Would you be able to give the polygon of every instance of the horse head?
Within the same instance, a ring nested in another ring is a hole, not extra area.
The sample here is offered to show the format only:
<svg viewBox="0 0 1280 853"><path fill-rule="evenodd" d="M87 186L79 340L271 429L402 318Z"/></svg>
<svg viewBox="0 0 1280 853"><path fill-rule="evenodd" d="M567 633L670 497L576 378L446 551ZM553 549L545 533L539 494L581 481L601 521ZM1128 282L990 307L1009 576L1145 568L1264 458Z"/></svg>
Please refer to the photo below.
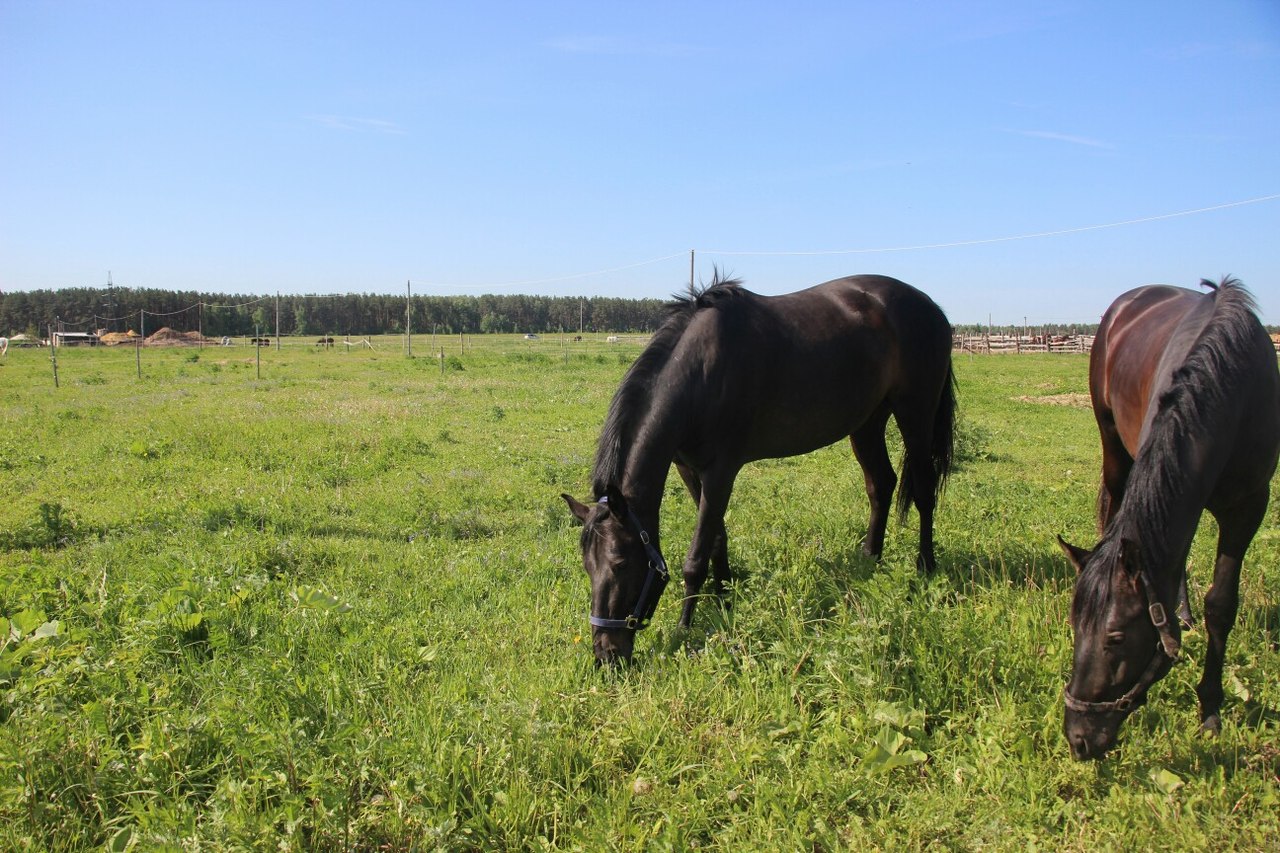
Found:
<svg viewBox="0 0 1280 853"><path fill-rule="evenodd" d="M584 568L592 583L590 621L597 665L615 665L629 663L632 657L635 635L651 618L668 577L668 570L655 542L629 506L620 489L611 485L594 504L583 504L567 494L561 494L574 516L583 524L581 543Z"/></svg>
<svg viewBox="0 0 1280 853"><path fill-rule="evenodd" d="M1156 593L1149 571L1143 564L1138 545L1128 539L1105 540L1091 552L1071 545L1059 538L1059 544L1078 573L1071 614L1074 637L1073 671L1064 692L1064 731L1075 759L1101 759L1116 743L1120 726L1133 710L1145 702L1148 689L1166 674L1179 653L1179 640Z"/></svg>

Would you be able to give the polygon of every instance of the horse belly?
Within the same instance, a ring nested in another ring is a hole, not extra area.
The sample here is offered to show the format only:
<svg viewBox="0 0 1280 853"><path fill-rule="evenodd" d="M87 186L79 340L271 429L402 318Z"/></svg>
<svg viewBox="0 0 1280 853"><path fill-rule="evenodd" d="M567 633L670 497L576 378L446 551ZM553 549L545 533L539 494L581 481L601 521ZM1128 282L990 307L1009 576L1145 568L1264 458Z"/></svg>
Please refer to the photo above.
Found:
<svg viewBox="0 0 1280 853"><path fill-rule="evenodd" d="M881 388L850 380L835 387L842 387L842 393L836 394L797 382L778 389L770 405L760 405L749 419L744 451L745 460L787 457L811 452L847 437L870 418L883 403L885 394Z"/></svg>

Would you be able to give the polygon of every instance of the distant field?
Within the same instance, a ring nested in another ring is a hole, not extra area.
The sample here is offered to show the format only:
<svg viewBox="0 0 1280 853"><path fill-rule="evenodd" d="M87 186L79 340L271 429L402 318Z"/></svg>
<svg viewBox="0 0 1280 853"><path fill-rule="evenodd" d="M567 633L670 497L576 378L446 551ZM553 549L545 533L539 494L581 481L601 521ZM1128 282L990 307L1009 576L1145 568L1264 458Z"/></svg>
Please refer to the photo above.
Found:
<svg viewBox="0 0 1280 853"><path fill-rule="evenodd" d="M1187 656L1124 728L1119 751L1101 765L1072 762L1061 732L1061 689L1070 664L1069 606L1073 575L1052 537L1092 546L1099 454L1081 355L959 356L959 463L938 512L939 577L915 581L915 520L891 526L882 566L858 556L867 505L848 444L744 469L727 520L737 580L731 616L702 605L690 636L677 636L678 583L637 645L637 666L617 676L593 668L577 533L558 493L585 495L596 435L613 391L644 337L423 336L370 339L371 344L323 350L296 338L281 347L62 349L56 389L48 350L12 349L0 362L0 848L13 849L473 850L1268 849L1280 835L1280 479L1264 526L1246 558L1240 618L1228 650L1223 735L1199 736L1194 691L1204 650L1203 630L1186 638ZM669 560L678 563L692 530L693 508L672 476L660 534ZM1206 516L1191 558L1197 614L1211 569L1214 523Z"/></svg>

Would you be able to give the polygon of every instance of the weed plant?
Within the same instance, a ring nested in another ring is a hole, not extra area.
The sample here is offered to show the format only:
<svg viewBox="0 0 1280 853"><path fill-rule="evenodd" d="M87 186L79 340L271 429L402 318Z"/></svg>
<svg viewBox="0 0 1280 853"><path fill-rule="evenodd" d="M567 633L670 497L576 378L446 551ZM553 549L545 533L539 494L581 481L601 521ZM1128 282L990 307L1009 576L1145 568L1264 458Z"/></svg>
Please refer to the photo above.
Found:
<svg viewBox="0 0 1280 853"><path fill-rule="evenodd" d="M603 672L593 667L577 532L557 494L585 494L596 435L613 391L640 343L587 347L490 337L410 359L385 340L375 349L317 349L243 350L62 351L55 389L47 351L10 349L0 374L0 848L40 850L404 850L1273 849L1280 830L1280 500L1247 555L1239 620L1228 649L1224 732L1213 740L1199 735L1194 690L1205 645L1202 628L1187 637L1187 656L1124 727L1120 748L1103 763L1075 763L1061 734L1061 690L1070 665L1072 574L1053 536L1092 546L1100 456L1091 411L1077 404L1086 392L1085 356L959 356L958 464L937 514L940 574L924 581L914 575L915 519L891 528L880 566L858 554L868 508L848 444L744 469L727 520L735 578L730 612L703 603L688 634L677 633L678 583L669 590L628 671ZM672 476L660 528L667 557L677 565L693 528L693 508ZM1193 550L1190 576L1197 603L1209 584L1215 528L1207 515Z"/></svg>

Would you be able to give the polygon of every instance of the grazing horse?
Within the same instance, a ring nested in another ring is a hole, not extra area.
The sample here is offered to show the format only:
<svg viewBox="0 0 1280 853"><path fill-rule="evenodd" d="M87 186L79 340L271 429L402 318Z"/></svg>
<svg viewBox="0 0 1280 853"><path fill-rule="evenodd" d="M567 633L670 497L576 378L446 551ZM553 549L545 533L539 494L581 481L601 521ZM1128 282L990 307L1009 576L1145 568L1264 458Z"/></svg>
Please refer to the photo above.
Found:
<svg viewBox="0 0 1280 853"><path fill-rule="evenodd" d="M1167 615L1185 592L1185 565L1202 510L1208 509L1220 527L1213 578L1204 606L1208 642L1202 678L1197 688L1203 729L1219 731L1225 644L1236 619L1241 559L1266 514L1271 479L1280 453L1280 374L1271 342L1257 319L1252 296L1235 280L1227 277L1218 285L1202 280L1209 294L1167 286L1140 287L1119 297L1103 316L1090 357L1090 389L1103 447L1103 480L1099 500L1102 539L1091 552L1058 541L1078 571L1071 616L1074 633L1074 668L1065 692L1064 731L1075 758L1100 758L1113 747L1121 724L1180 655L1181 626Z"/></svg>
<svg viewBox="0 0 1280 853"><path fill-rule="evenodd" d="M897 479L885 445L885 427L892 414L904 438L905 456L897 510L904 517L913 502L920 515L918 568L931 573L935 567L932 526L935 503L950 468L955 410L950 325L940 308L919 290L881 275L845 277L785 296L760 296L717 274L709 286L669 304L666 320L625 376L614 397L599 440L592 477L593 497L587 505L562 494L574 516L584 525L581 541L584 566L591 580L591 622L597 664L630 661L636 632L650 620L669 575L658 542L659 509L672 461L698 507L696 527L683 568L685 596L679 625L687 629L709 566L714 567L714 591L721 599L730 576L724 516L737 473L749 461L805 454L848 435L861 466L870 503L870 521L863 554L879 558Z"/></svg>

